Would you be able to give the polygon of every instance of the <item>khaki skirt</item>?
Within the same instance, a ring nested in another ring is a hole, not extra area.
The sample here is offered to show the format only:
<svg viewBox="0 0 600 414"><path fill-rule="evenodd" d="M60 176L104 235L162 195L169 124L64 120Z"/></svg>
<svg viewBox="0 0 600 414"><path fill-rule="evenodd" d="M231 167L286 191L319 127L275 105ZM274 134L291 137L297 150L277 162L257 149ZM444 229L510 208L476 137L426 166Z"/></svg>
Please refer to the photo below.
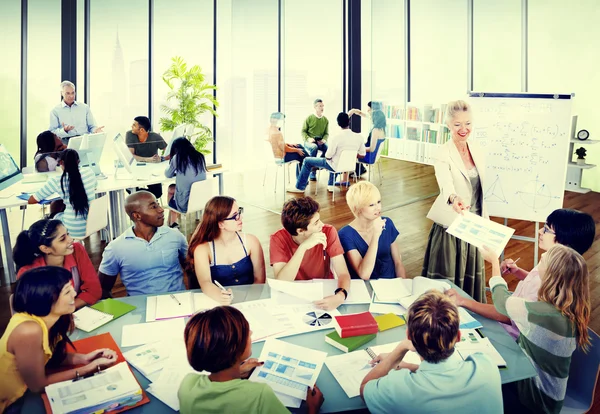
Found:
<svg viewBox="0 0 600 414"><path fill-rule="evenodd" d="M425 254L422 275L434 279L448 279L470 295L473 299L482 303L486 303L485 286L485 270L483 257L476 246L470 244L447 233L445 228L435 222L431 229Z"/></svg>

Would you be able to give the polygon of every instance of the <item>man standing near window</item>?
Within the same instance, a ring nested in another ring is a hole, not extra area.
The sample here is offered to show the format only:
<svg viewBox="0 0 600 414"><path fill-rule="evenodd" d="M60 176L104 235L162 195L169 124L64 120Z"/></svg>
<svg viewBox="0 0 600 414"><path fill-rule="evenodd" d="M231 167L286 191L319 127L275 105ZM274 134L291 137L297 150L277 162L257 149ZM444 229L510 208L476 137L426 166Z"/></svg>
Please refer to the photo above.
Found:
<svg viewBox="0 0 600 414"><path fill-rule="evenodd" d="M88 106L84 103L75 100L75 85L71 82L66 80L61 83L61 88L62 102L53 109L50 114L50 125L49 130L65 141L72 137L86 134L103 132L103 126L98 127L94 118Z"/></svg>
<svg viewBox="0 0 600 414"><path fill-rule="evenodd" d="M314 104L315 114L309 115L304 122L301 133L304 140L304 146L310 157L316 157L318 149L322 151L321 157L324 157L328 147L326 142L329 135L328 130L328 119L323 115L324 109L324 102L320 99L315 99ZM315 182L316 178L315 173L316 169L312 169L310 175L310 180Z"/></svg>

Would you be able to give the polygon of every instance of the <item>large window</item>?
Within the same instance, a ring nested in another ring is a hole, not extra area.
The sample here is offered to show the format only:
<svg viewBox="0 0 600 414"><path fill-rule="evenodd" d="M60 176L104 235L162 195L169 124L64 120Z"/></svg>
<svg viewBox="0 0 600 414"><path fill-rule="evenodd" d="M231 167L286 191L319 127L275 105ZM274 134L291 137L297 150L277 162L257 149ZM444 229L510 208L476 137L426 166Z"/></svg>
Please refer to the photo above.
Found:
<svg viewBox="0 0 600 414"><path fill-rule="evenodd" d="M60 103L61 49L61 0L28 0L28 33L27 98L27 165L33 165L33 158L37 149L36 138L39 133L49 128L50 113L54 106Z"/></svg>
<svg viewBox="0 0 600 414"><path fill-rule="evenodd" d="M573 114L578 115L577 128L590 130L593 139L599 139L593 132L600 130L600 122L598 118L598 96L600 96L600 75L597 69L600 63L596 39L600 39L600 28L596 25L600 15L600 9L596 1L588 0L571 3L566 3L559 0L529 0L528 22L529 44L528 80L530 92L561 93L575 93L573 104ZM584 171L582 186L591 188L596 191L600 191L600 172L598 168ZM600 164L600 152L593 146L587 145L587 163Z"/></svg>
<svg viewBox="0 0 600 414"><path fill-rule="evenodd" d="M305 0L284 2L284 47L283 62L284 66L282 86L283 104L282 111L286 114L285 129L286 142L302 142L300 132L304 119L314 111L313 102L316 98L322 99L325 107L324 115L329 119L329 134L339 131L336 121L337 114L343 110L343 9L341 0Z"/></svg>
<svg viewBox="0 0 600 414"><path fill-rule="evenodd" d="M487 0L474 0L473 13L473 87L474 91L495 92L521 92L521 0L506 0L499 2L491 2Z"/></svg>
<svg viewBox="0 0 600 414"><path fill-rule="evenodd" d="M0 99L0 111L2 115L4 128L1 142L7 149L18 164L20 157L20 99L20 75L21 17L21 0L4 0L2 6L0 16L0 36L3 44L2 48L3 62L0 66L0 89L2 93Z"/></svg>
<svg viewBox="0 0 600 414"><path fill-rule="evenodd" d="M105 131L110 135L130 131L134 116L148 115L148 55L149 51L148 24L148 0L91 0L90 79L90 92L89 105L98 125L105 126ZM156 127L156 120L152 120L152 128Z"/></svg>
<svg viewBox="0 0 600 414"><path fill-rule="evenodd" d="M173 57L177 56L183 58L189 68L195 65L200 65L206 81L210 85L213 81L213 0L199 0L187 2L175 2L168 0L154 0L154 32L153 65L153 95L152 99L153 111L153 117L152 122L154 130L159 131L159 118L167 116L159 107L166 103L166 97L169 89L162 79L163 73L170 67ZM202 117L201 122L212 129L213 121L213 115L208 113ZM172 136L171 132L164 132L163 137L168 140ZM172 100L169 106L176 107L176 102ZM212 150L212 143L208 149Z"/></svg>
<svg viewBox="0 0 600 414"><path fill-rule="evenodd" d="M467 21L468 17L467 0L422 0L411 2L411 43L410 47L411 57L411 95L410 102L439 104L451 100L465 97L468 88L467 75Z"/></svg>

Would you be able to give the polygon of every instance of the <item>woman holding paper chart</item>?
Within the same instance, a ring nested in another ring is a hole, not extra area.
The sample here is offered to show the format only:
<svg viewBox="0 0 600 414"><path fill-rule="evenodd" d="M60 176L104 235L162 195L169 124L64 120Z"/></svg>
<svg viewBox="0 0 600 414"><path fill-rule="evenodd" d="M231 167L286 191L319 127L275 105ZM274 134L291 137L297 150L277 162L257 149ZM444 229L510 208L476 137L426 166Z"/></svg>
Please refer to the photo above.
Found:
<svg viewBox="0 0 600 414"><path fill-rule="evenodd" d="M362 181L351 186L346 197L347 203L355 218L352 222L340 229L339 234L340 241L345 251L345 258L352 277L367 280L371 279L405 277L406 275L399 248L396 243L399 233L391 219L381 216L381 195L376 186L367 181Z"/></svg>
<svg viewBox="0 0 600 414"><path fill-rule="evenodd" d="M71 282L76 293L75 304L76 308L94 304L101 299L102 291L97 272L92 263L82 243L75 243L65 227L60 220L48 220L44 219L33 223L29 229L19 233L13 252L14 260L19 269L17 275L18 279L29 269L45 266L54 266L63 267L71 273Z"/></svg>
<svg viewBox="0 0 600 414"><path fill-rule="evenodd" d="M63 268L50 266L29 270L19 279L16 286L13 301L13 314L4 333L0 340L0 412L18 413L23 402L22 397L27 389L37 393L42 392L47 385L72 379L90 374L112 365L117 361L116 353L109 349L98 349L88 354L66 353L66 345L72 343L67 335L73 331L74 327L72 314L75 309L75 292L71 283L71 274ZM49 375L45 368L52 368L61 365L71 365L80 367Z"/></svg>
<svg viewBox="0 0 600 414"><path fill-rule="evenodd" d="M254 358L250 358L252 351L251 330L248 322L242 313L234 307L222 306L196 314L188 321L184 333L188 361L192 368L198 372L209 371L210 375L190 373L182 380L178 393L181 414L205 412L212 413L289 413L285 406L281 403L270 386L264 383L242 380L249 377L253 369L263 364ZM321 391L315 386L312 390L308 389L306 399L309 413L318 413L324 400Z"/></svg>
<svg viewBox="0 0 600 414"><path fill-rule="evenodd" d="M243 207L239 207L235 199L225 196L216 196L209 200L204 208L202 220L190 241L186 269L189 279L189 288L193 289L199 286L205 294L224 305L230 304L232 299L232 291L221 289L212 282L217 282L225 286L264 283L266 278L264 256L261 244L255 236L242 233L242 221Z"/></svg>
<svg viewBox="0 0 600 414"><path fill-rule="evenodd" d="M445 278L451 280L477 301L485 302L485 284L484 261L477 247L455 237L445 232L459 214L463 214L465 210L488 219L488 215L482 192L485 170L484 155L474 141L468 140L472 129L470 105L466 102L460 100L447 103L446 122L451 134L451 139L439 149L434 166L440 193L427 215L434 223L431 229L425 254L422 275L431 278Z"/></svg>

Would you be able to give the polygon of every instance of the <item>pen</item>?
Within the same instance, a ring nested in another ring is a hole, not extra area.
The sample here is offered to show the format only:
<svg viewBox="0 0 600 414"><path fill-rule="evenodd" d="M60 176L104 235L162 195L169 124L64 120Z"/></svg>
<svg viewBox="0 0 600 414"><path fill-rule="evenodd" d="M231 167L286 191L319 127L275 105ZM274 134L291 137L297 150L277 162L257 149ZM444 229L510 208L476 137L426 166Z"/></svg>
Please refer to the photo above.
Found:
<svg viewBox="0 0 600 414"><path fill-rule="evenodd" d="M218 287L224 292L228 294L229 294L223 285L222 285L217 281L215 280L214 282L217 287Z"/></svg>
<svg viewBox="0 0 600 414"><path fill-rule="evenodd" d="M181 305L180 301L172 294L170 295L172 299L176 301L178 304L179 305Z"/></svg>
<svg viewBox="0 0 600 414"><path fill-rule="evenodd" d="M509 271L510 268L507 266L503 273L503 274ZM513 263L514 264L516 264L520 259L520 257L516 259Z"/></svg>

